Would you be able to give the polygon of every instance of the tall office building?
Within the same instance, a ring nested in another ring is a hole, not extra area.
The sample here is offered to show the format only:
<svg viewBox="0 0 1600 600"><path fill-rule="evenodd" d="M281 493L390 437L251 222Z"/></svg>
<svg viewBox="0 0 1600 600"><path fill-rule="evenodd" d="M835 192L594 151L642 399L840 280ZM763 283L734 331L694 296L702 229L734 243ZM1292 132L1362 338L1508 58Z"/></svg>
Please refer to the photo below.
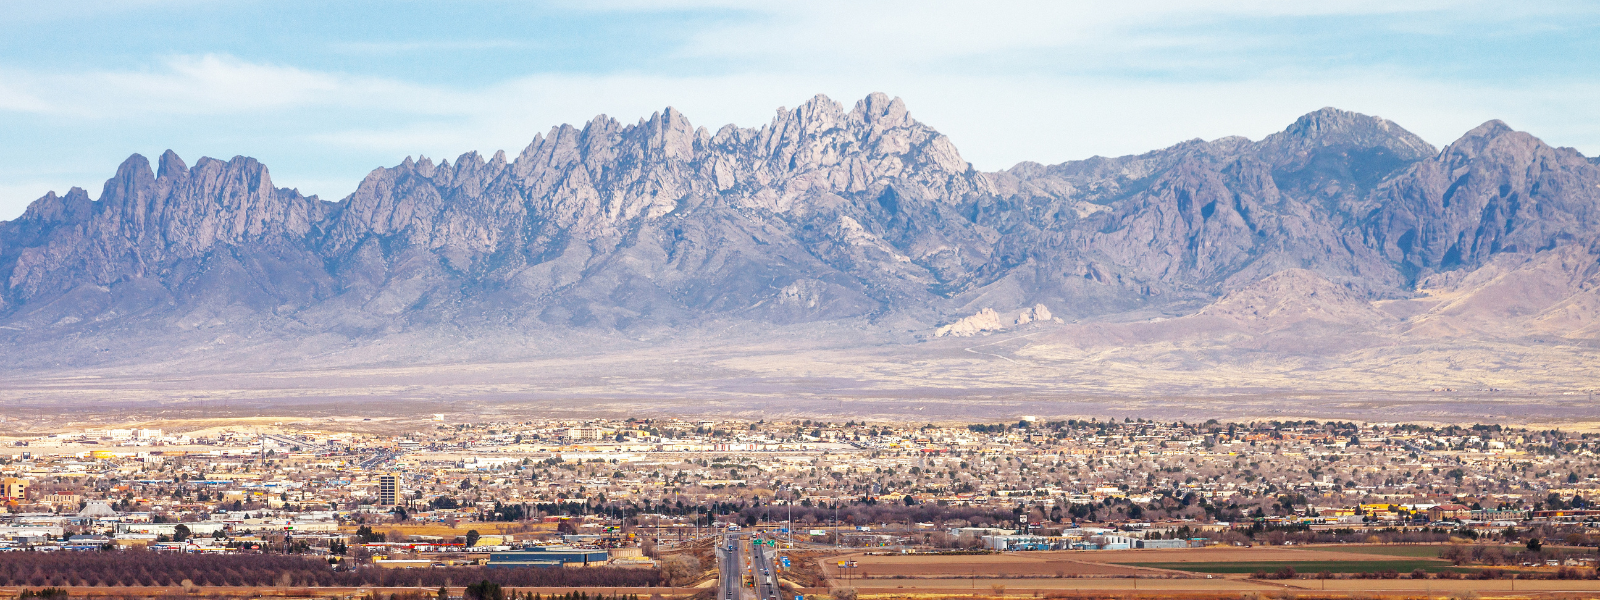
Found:
<svg viewBox="0 0 1600 600"><path fill-rule="evenodd" d="M380 475L379 484L378 503L381 505L393 505L397 504L399 493L400 478L398 474L392 473Z"/></svg>
<svg viewBox="0 0 1600 600"><path fill-rule="evenodd" d="M0 492L5 500L12 501L17 501L26 499L26 490L28 486L28 482L18 478L8 477L0 482Z"/></svg>

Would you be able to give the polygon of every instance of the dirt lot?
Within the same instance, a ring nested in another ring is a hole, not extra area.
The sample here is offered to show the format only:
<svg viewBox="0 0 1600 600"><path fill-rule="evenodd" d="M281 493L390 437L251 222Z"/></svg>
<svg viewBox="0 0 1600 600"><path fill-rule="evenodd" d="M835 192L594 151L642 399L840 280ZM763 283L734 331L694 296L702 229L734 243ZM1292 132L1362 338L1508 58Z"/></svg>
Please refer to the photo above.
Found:
<svg viewBox="0 0 1600 600"><path fill-rule="evenodd" d="M894 600L916 598L993 598L1000 600L1007 598L1189 598L1219 600L1229 599L1296 598L1307 600L1459 598L1470 597L1469 593L1485 598L1516 598L1563 599L1600 597L1600 581L1517 581L1513 590L1511 581L1363 580L1333 580L1324 582L1307 580L1287 582L1228 579L1072 579L1051 579L995 581L979 580L876 580L853 586L863 598L874 600ZM1003 585L995 589L991 584Z"/></svg>
<svg viewBox="0 0 1600 600"><path fill-rule="evenodd" d="M1518 597L1528 594L1578 594L1583 598L1595 598L1600 592L1600 581L1582 580L1493 580L1489 581L1467 580L1412 580L1406 579L1384 580L1302 580L1273 581L1294 588L1315 591L1379 592L1392 593L1403 592L1456 595L1471 591L1485 597Z"/></svg>
<svg viewBox="0 0 1600 600"><path fill-rule="evenodd" d="M849 583L864 599L881 600L920 598L1075 598L1079 597L1098 598L1127 598L1146 597L1167 599L1185 597L1214 599L1283 598L1320 599L1385 598L1416 600L1422 598L1462 598L1471 593L1486 598L1541 598L1559 599L1600 597L1600 581L1540 581L1394 580L1314 580L1264 581L1218 577L1179 579L1119 578L967 579L875 579ZM819 588L808 593L827 593Z"/></svg>
<svg viewBox="0 0 1600 600"><path fill-rule="evenodd" d="M1110 563L1222 562L1226 561L1249 562L1276 561L1290 562L1309 561L1388 561L1397 558L1391 554L1350 552L1345 549L1340 551L1320 550L1313 546L1300 548L1290 547L1219 547L1184 549L1167 549L1103 551L1072 553L1082 559Z"/></svg>
<svg viewBox="0 0 1600 600"><path fill-rule="evenodd" d="M1124 578L1102 579L1051 579L1021 580L874 580L850 585L863 597L895 599L926 595L961 598L1020 598L1088 592L1115 591L1119 597L1125 597L1130 593L1153 593L1162 598L1171 598L1173 593L1223 593L1225 597L1237 597L1236 592L1278 592L1285 588L1271 584L1233 579L1142 579Z"/></svg>

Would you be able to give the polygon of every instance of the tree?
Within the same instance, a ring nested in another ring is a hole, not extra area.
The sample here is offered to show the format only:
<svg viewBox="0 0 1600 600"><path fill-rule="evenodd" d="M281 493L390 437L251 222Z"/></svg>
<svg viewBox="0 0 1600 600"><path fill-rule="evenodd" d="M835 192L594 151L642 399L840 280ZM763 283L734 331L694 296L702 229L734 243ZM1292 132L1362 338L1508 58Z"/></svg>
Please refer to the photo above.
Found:
<svg viewBox="0 0 1600 600"><path fill-rule="evenodd" d="M700 560L689 554L677 554L663 560L661 570L662 576L666 581L667 585L676 587L690 582L699 575L701 568Z"/></svg>
<svg viewBox="0 0 1600 600"><path fill-rule="evenodd" d="M182 542L188 539L191 534L190 528L183 524L179 524L174 528L173 541L178 542Z"/></svg>
<svg viewBox="0 0 1600 600"><path fill-rule="evenodd" d="M466 547L474 547L481 537L480 533L474 529L468 531L465 537L465 543Z"/></svg>
<svg viewBox="0 0 1600 600"><path fill-rule="evenodd" d="M1536 537L1534 538L1530 538L1526 544L1527 549L1531 552L1540 552L1542 547L1542 541Z"/></svg>
<svg viewBox="0 0 1600 600"><path fill-rule="evenodd" d="M357 539L363 543L376 543L386 541L386 536L381 533L374 532L370 526L366 525L362 525L356 532Z"/></svg>
<svg viewBox="0 0 1600 600"><path fill-rule="evenodd" d="M483 580L478 583L468 585L465 589L464 596L465 600L505 600L505 595L500 585L487 580Z"/></svg>

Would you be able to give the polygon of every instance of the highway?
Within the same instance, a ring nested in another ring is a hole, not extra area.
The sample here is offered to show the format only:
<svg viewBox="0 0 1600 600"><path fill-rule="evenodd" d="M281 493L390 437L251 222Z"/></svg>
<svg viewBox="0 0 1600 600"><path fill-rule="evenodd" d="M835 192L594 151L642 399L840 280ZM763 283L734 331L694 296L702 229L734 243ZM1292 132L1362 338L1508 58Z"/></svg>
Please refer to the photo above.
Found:
<svg viewBox="0 0 1600 600"><path fill-rule="evenodd" d="M401 453L388 450L379 450L374 456L363 461L358 466L358 468L366 470L374 469L399 457Z"/></svg>
<svg viewBox="0 0 1600 600"><path fill-rule="evenodd" d="M753 545L753 573L756 583L757 600L781 600L782 594L777 582L775 561L776 557L776 547L772 545L758 545Z"/></svg>
<svg viewBox="0 0 1600 600"><path fill-rule="evenodd" d="M718 567L720 576L718 600L747 600L743 583L744 563L742 555L743 540L739 534L730 533L723 535L717 549L717 554L719 561Z"/></svg>
<svg viewBox="0 0 1600 600"><path fill-rule="evenodd" d="M759 537L752 538L743 533L727 533L721 537L717 551L719 575L718 600L783 600L783 592L779 586L776 571L777 552L775 546L764 543L754 543ZM746 576L755 583L753 589L746 586Z"/></svg>
<svg viewBox="0 0 1600 600"><path fill-rule="evenodd" d="M260 437L286 447L292 448L298 446L306 450L319 451L325 451L329 449L325 445L291 436L275 434L260 434Z"/></svg>

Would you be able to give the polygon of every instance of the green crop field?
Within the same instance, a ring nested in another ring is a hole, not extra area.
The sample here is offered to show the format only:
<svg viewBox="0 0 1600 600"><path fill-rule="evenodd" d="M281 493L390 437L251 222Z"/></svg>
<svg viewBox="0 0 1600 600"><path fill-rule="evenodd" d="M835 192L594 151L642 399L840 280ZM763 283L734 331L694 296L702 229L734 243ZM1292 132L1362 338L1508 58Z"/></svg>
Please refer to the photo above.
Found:
<svg viewBox="0 0 1600 600"><path fill-rule="evenodd" d="M1316 546L1304 547L1309 550L1363 554L1371 554L1417 558L1437 558L1449 546L1439 545L1382 545L1358 545L1356 546Z"/></svg>
<svg viewBox="0 0 1600 600"><path fill-rule="evenodd" d="M1380 572L1390 570L1403 574L1407 574L1418 568L1431 572L1447 570L1464 572L1473 570L1454 567L1448 563L1435 560L1399 560L1367 561L1360 560L1346 561L1281 561L1171 562L1125 563L1135 566L1204 573L1229 574L1246 574L1260 572L1274 573L1285 567L1293 567L1298 573L1313 574L1321 572L1344 573Z"/></svg>

